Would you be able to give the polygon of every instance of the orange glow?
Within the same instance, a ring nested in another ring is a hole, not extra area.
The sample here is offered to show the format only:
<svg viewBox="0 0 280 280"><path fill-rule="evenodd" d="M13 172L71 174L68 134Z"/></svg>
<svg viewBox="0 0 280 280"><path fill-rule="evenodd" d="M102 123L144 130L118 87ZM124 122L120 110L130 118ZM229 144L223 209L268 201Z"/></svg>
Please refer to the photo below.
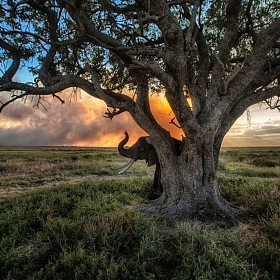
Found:
<svg viewBox="0 0 280 280"><path fill-rule="evenodd" d="M124 113L116 117L112 120L103 117L107 109L105 103L83 92L74 99L71 90L65 90L60 96L66 103L62 105L58 100L49 96L45 98L44 107L36 108L37 98L28 98L25 103L19 100L6 107L1 114L0 123L0 146L47 146L45 145L84 146L116 147L124 136L123 131L128 131L130 139L127 145L130 146L141 136L147 135L134 121L128 113ZM224 139L223 146L274 146L278 146L280 141L279 126L279 113L275 111L263 114L265 112L257 107L252 112L252 124L249 125L245 115L240 118L232 128ZM163 94L155 95L150 96L151 111L160 125L170 132L172 136L178 139L182 139L182 130L174 125L171 120L175 117L168 103ZM72 95L72 99L68 98ZM173 120L177 124L176 119Z"/></svg>
<svg viewBox="0 0 280 280"><path fill-rule="evenodd" d="M170 123L173 118L174 118L174 114L168 102L165 97L161 95L157 96L154 95L150 97L151 110L155 118L160 125L170 132L172 136L178 139L182 139L183 131L172 123ZM179 125L175 117L174 122L177 125Z"/></svg>
<svg viewBox="0 0 280 280"><path fill-rule="evenodd" d="M107 119L102 117L106 111L106 106L104 102L88 96L84 96L81 100L77 100L79 106L83 107L83 113L81 114L84 124L90 125L92 119L94 118L99 124L100 130L98 131L99 137L92 137L93 141L89 143L85 138L75 142L74 145L81 146L93 146L112 147L117 146L124 136L123 132L127 130L130 136L130 139L127 145L132 145L138 138L138 137L147 135L147 133L137 126L129 113L124 113L116 117L112 120ZM161 95L158 96L154 95L150 97L151 110L158 123L171 133L172 136L179 139L182 139L182 130L169 122L175 117L166 99ZM177 124L176 120L173 121Z"/></svg>

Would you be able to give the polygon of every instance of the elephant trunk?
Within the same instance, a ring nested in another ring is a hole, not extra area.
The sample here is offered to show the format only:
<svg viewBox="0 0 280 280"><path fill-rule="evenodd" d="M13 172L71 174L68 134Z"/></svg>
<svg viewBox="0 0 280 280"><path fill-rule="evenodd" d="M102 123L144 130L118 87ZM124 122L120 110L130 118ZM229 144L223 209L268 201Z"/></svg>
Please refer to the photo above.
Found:
<svg viewBox="0 0 280 280"><path fill-rule="evenodd" d="M128 158L132 158L132 156L129 149L125 149L124 146L128 141L129 140L129 136L127 132L125 130L124 135L125 133L125 138L119 143L118 148L119 153L123 156Z"/></svg>

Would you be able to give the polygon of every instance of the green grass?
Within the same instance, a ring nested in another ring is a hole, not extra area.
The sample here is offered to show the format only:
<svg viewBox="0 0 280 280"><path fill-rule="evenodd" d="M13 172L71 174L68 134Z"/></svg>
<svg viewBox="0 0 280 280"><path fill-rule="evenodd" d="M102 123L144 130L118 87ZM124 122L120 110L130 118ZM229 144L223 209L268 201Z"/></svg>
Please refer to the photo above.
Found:
<svg viewBox="0 0 280 280"><path fill-rule="evenodd" d="M158 279L279 279L280 271L280 169L280 149L255 151L249 150L226 150L221 153L218 173L221 191L224 197L240 208L239 225L234 227L221 227L212 216L208 221L203 221L198 217L192 221L183 221L170 225L163 218L149 217L133 210L133 206L144 200L149 186L152 182L153 168L147 168L144 162L139 162L123 176L117 176L113 167L122 165L127 161L119 156L116 149L45 148L21 149L0 149L0 193L0 279Z"/></svg>

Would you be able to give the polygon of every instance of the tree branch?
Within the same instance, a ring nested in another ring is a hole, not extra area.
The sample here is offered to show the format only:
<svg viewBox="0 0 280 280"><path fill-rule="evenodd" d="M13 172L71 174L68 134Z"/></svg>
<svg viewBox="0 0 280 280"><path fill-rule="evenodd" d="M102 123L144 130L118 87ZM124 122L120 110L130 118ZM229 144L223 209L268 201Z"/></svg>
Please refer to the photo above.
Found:
<svg viewBox="0 0 280 280"><path fill-rule="evenodd" d="M278 109L279 112L280 110L280 98L279 95L275 101L274 102L273 98L267 99L263 101L268 105L268 108L272 110L277 109Z"/></svg>
<svg viewBox="0 0 280 280"><path fill-rule="evenodd" d="M169 123L172 124L178 128L181 129L182 127L176 123L175 123L174 119L175 120L175 116L174 118L173 117Z"/></svg>
<svg viewBox="0 0 280 280"><path fill-rule="evenodd" d="M280 17L271 23L268 27L259 33L258 38L255 44L254 44L252 53L246 59L241 70L231 82L228 88L229 94L234 95L238 94L248 87L248 85L254 81L255 76L261 67L262 69L265 64L267 58L267 54L271 49L280 36Z"/></svg>
<svg viewBox="0 0 280 280"><path fill-rule="evenodd" d="M107 108L107 112L103 113L105 114L103 117L111 119L111 120L116 116L126 111L122 109L113 108L111 112L109 109L110 108Z"/></svg>
<svg viewBox="0 0 280 280"><path fill-rule="evenodd" d="M174 81L172 76L171 76L167 73L156 63L149 61L147 61L133 60L133 63L128 67L131 69L145 69L153 76L159 79L163 84L166 88L173 89L174 87Z"/></svg>
<svg viewBox="0 0 280 280"><path fill-rule="evenodd" d="M190 50L191 45L194 43L197 34L194 34L194 29L199 30L195 27L197 27L196 23L196 19L200 5L200 1L195 1L192 11L191 15L189 17L190 25L189 23L185 37L185 45L186 55L188 55L188 53ZM186 14L187 7L183 6Z"/></svg>
<svg viewBox="0 0 280 280"><path fill-rule="evenodd" d="M188 4L186 3L193 5L197 4L196 3L196 1L194 0L174 0L176 1L171 1L166 4L170 7L173 6L175 6L184 4Z"/></svg>
<svg viewBox="0 0 280 280"><path fill-rule="evenodd" d="M222 79L225 73L225 65L228 59L230 54L230 50L235 39L238 31L239 23L239 15L241 7L241 0L229 0L227 5L226 16L227 21L226 23L225 34L216 54L216 60L215 60L212 72L212 77L211 82L209 88L209 96L217 94L219 88L221 84Z"/></svg>
<svg viewBox="0 0 280 280"><path fill-rule="evenodd" d="M7 50L10 54L11 55L12 63L9 68L5 71L4 75L0 78L0 84L7 82L12 81L12 79L18 70L20 65L20 60L21 58L20 53L17 48L14 47L7 43L3 40L0 37L0 47Z"/></svg>
<svg viewBox="0 0 280 280"><path fill-rule="evenodd" d="M120 57L127 66L132 62L132 57L126 51L131 50L131 48L124 45L120 41L109 35L101 32L95 28L95 26L88 16L85 13L82 9L78 10L75 5L75 1L71 0L59 0L60 5L66 9L71 17L77 24L79 28L81 33L84 37L88 39L88 41L96 45L112 51Z"/></svg>

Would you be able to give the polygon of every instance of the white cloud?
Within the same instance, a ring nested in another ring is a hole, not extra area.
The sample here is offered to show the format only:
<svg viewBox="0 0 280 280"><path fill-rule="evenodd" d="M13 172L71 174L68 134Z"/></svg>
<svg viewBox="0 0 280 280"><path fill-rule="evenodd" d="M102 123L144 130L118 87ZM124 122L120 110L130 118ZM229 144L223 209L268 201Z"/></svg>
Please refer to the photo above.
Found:
<svg viewBox="0 0 280 280"><path fill-rule="evenodd" d="M250 108L251 120L249 124L246 112L239 118L228 133L224 142L224 146L280 146L280 112L277 110L270 110L263 107L261 109L259 105L255 105Z"/></svg>

